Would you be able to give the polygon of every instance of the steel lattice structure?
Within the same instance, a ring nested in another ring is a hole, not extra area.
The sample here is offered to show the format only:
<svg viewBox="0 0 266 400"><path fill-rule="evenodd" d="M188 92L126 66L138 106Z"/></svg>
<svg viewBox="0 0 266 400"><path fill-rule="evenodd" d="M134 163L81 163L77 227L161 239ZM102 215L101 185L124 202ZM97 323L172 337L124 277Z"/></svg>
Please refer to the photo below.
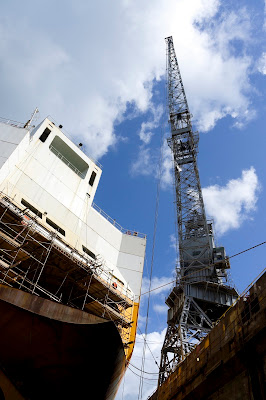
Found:
<svg viewBox="0 0 266 400"><path fill-rule="evenodd" d="M165 301L168 307L167 331L162 349L159 379L159 386L163 383L175 368L211 329L213 324L232 303L237 296L235 289L227 285L227 275L226 271L230 266L223 247L215 248L212 230L212 225L206 218L197 164L198 140L198 134L193 132L190 113L173 43L172 37L167 37L166 41L167 49L168 95L169 117L171 136L167 141L173 153L177 215L180 267L177 271L176 284Z"/></svg>

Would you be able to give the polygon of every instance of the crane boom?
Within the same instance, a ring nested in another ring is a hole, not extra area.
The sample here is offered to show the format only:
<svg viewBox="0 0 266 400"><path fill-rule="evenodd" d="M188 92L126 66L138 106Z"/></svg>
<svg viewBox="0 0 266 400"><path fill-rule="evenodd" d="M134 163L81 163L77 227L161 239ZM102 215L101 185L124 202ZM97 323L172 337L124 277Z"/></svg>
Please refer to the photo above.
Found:
<svg viewBox="0 0 266 400"><path fill-rule="evenodd" d="M199 267L207 265L211 263L211 251L212 243L209 228L207 224L197 164L198 140L198 134L193 133L190 114L183 84L174 48L172 36L166 39L167 44L168 76L168 100L171 137L168 142L173 154L175 180L179 247L181 271L183 275L191 269L199 269ZM195 257L190 251L192 247L199 247L202 249L200 257ZM193 273L193 281L197 273ZM210 272L204 271L205 275Z"/></svg>
<svg viewBox="0 0 266 400"><path fill-rule="evenodd" d="M167 53L167 73L168 95L169 118L171 133L168 143L172 151L174 168L180 266L177 270L176 283L166 300L168 306L167 331L162 349L159 379L159 386L163 383L175 368L211 329L214 323L238 296L237 292L227 284L227 270L230 266L223 247L215 248L214 241L212 223L207 221L204 206L197 164L197 158L199 137L197 133L193 132L190 113L180 71L177 60L172 37L166 37Z"/></svg>

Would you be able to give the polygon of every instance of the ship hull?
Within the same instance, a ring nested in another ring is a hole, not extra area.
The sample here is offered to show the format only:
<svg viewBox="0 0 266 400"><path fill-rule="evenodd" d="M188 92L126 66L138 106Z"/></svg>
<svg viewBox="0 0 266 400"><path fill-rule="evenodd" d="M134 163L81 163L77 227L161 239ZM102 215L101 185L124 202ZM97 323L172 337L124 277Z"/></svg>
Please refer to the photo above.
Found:
<svg viewBox="0 0 266 400"><path fill-rule="evenodd" d="M12 382L22 396L28 399L106 399L113 400L124 372L126 364L122 340L113 322L95 316L19 290L0 285L0 362L6 377L12 377ZM7 391L2 387L3 394L6 400L10 398Z"/></svg>

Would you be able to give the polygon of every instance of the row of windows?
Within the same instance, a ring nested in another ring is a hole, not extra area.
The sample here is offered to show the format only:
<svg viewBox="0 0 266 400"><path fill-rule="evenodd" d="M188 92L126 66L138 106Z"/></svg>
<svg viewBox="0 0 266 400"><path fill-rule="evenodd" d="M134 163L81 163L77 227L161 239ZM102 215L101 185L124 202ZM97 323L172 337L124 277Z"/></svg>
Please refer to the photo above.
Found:
<svg viewBox="0 0 266 400"><path fill-rule="evenodd" d="M50 146L49 147L52 152L66 164L70 168L82 178L84 179L89 167L87 163L74 151L58 136L55 136ZM45 128L45 129L39 138L44 144L51 132L50 128ZM90 176L89 185L93 186L96 177L96 173L97 172L93 171Z"/></svg>
<svg viewBox="0 0 266 400"><path fill-rule="evenodd" d="M42 213L37 209L25 200L23 199L21 199L21 204L31 211L36 215L41 218L42 218Z"/></svg>
<svg viewBox="0 0 266 400"><path fill-rule="evenodd" d="M96 255L83 245L82 246L83 252L84 252L94 259L96 259Z"/></svg>
<svg viewBox="0 0 266 400"><path fill-rule="evenodd" d="M21 199L21 204L40 218L42 218L43 215L39 210L24 199ZM63 229L50 219L46 217L46 223L56 230L59 233L64 236L66 236L65 230ZM96 259L96 255L83 245L82 246L82 250L91 257L91 258Z"/></svg>
<svg viewBox="0 0 266 400"><path fill-rule="evenodd" d="M21 204L31 211L40 218L42 218L43 214L35 207L29 203L24 199L21 199ZM59 226L51 220L50 219L46 217L46 223L52 227L62 235L65 236L65 231Z"/></svg>

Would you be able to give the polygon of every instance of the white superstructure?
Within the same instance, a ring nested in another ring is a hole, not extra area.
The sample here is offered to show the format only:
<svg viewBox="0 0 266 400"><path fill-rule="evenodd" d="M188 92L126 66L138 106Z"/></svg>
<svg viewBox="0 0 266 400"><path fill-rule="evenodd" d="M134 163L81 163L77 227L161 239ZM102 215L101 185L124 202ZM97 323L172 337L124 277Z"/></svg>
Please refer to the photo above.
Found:
<svg viewBox="0 0 266 400"><path fill-rule="evenodd" d="M75 145L50 119L47 118L35 128L31 130L18 125L5 122L0 122L0 191L2 196L6 196L14 202L22 210L27 209L34 217L39 225L50 231L54 230L62 241L74 248L80 253L95 259L101 259L114 282L135 296L135 301L139 303L139 297L142 277L146 240L145 236L134 232L124 230L113 221L107 219L105 215L93 202L102 171L100 165L84 154L80 147Z"/></svg>

